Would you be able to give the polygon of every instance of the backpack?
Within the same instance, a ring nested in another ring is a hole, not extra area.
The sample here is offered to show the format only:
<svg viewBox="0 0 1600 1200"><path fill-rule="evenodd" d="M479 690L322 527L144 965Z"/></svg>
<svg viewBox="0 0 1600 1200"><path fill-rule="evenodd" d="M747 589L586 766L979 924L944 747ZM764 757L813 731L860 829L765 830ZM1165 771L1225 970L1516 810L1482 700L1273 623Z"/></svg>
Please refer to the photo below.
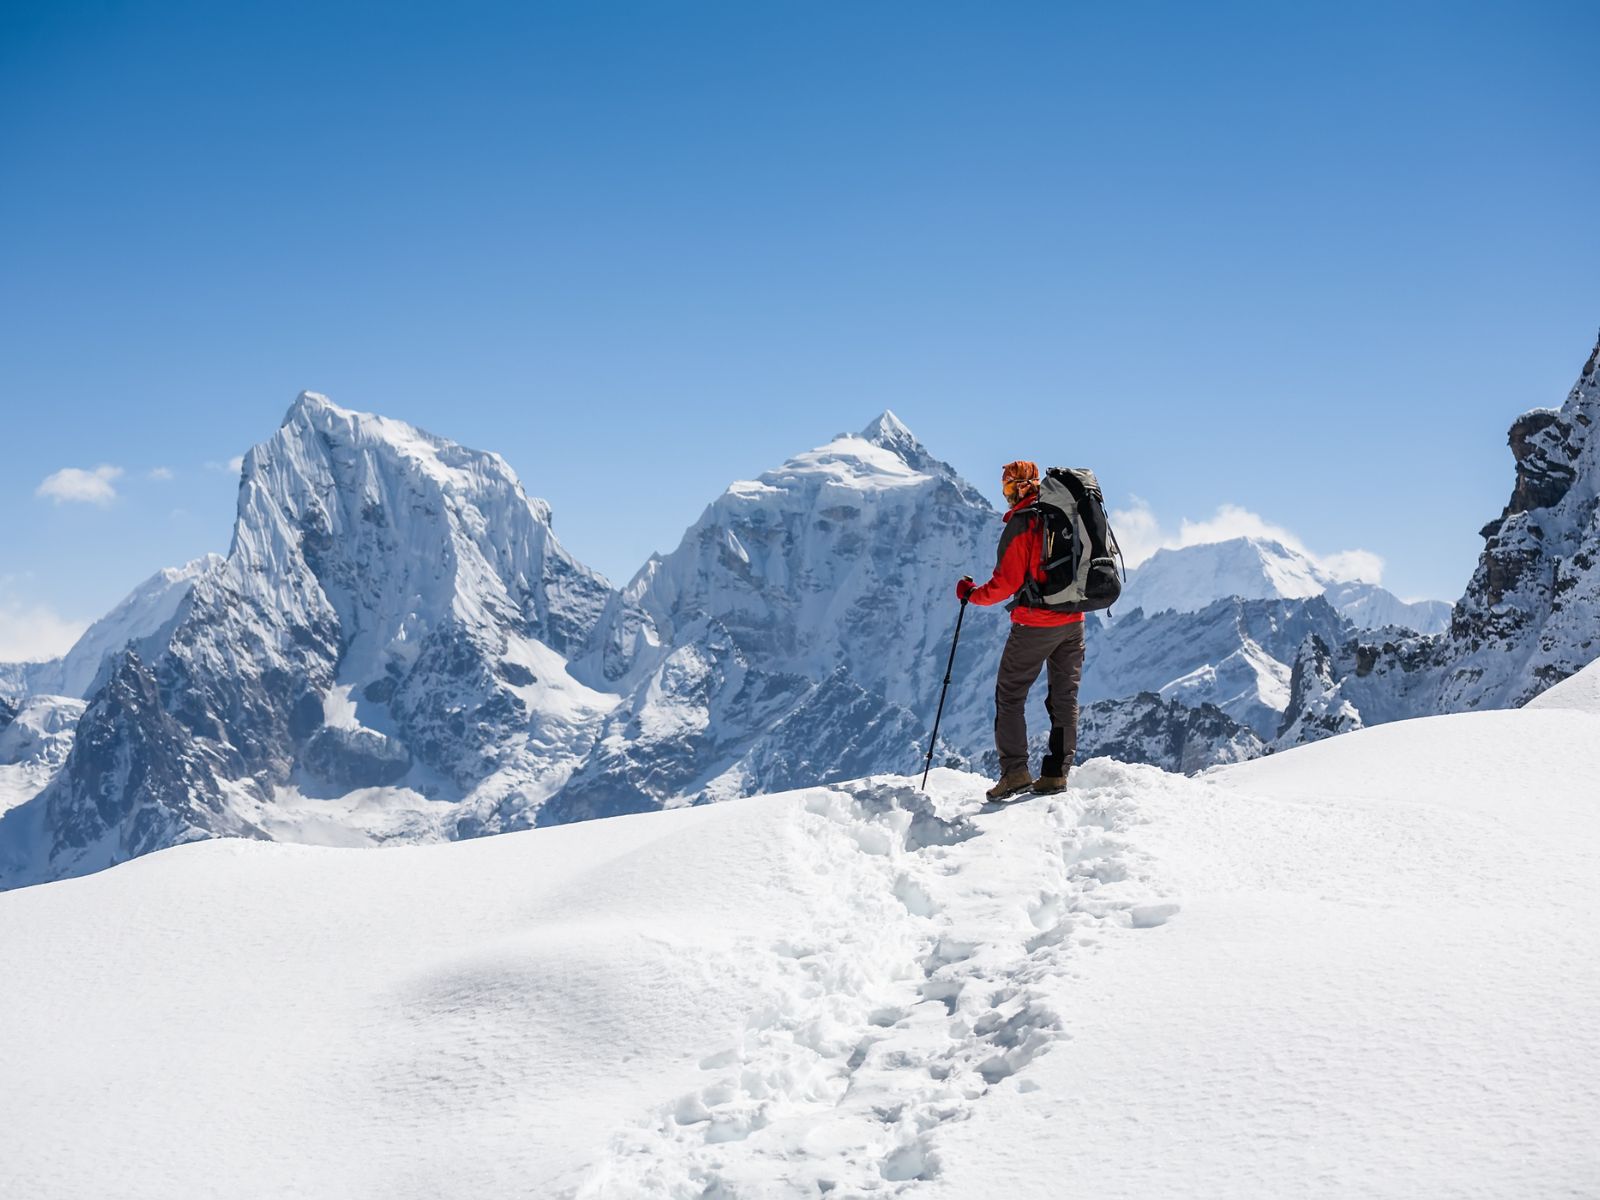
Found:
<svg viewBox="0 0 1600 1200"><path fill-rule="evenodd" d="M1108 521L1099 484L1091 469L1051 468L1041 478L1038 498L1028 511L1038 514L1042 527L1042 581L1030 577L1017 597L1023 604L1058 612L1087 612L1109 608L1118 598L1123 586L1116 567L1121 552Z"/></svg>

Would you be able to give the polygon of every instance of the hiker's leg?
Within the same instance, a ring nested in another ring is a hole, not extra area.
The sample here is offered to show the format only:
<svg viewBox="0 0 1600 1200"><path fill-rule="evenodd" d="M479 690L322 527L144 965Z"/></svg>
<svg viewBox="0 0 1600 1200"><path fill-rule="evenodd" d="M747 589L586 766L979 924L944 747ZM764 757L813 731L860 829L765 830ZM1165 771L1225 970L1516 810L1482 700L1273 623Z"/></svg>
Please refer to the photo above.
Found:
<svg viewBox="0 0 1600 1200"><path fill-rule="evenodd" d="M1048 657L1048 689L1046 703L1051 719L1051 729L1049 749L1041 769L1042 777L1063 777L1073 763L1076 753L1079 704L1078 696L1084 658L1084 624L1080 622L1065 627L1066 634Z"/></svg>
<svg viewBox="0 0 1600 1200"><path fill-rule="evenodd" d="M1009 771L1028 769L1028 753L1025 708L1029 691L1054 644L1051 630L1013 624L1003 652L997 676L995 699L995 736L1002 778Z"/></svg>

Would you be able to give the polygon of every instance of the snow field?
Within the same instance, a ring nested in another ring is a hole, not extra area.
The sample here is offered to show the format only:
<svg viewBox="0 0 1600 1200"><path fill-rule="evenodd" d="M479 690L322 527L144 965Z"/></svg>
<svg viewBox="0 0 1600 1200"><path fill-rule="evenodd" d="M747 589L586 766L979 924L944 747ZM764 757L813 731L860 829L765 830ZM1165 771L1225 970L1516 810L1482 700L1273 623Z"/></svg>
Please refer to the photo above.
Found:
<svg viewBox="0 0 1600 1200"><path fill-rule="evenodd" d="M1068 793L983 812L977 777L935 771L927 796L895 777L443 845L354 851L224 840L177 847L92 876L0 894L0 1194L64 1200L93 1197L562 1198L1007 1197L1489 1198L1600 1195L1600 804L1600 720L1593 710L1555 706L1387 724L1190 779L1099 759L1075 770Z"/></svg>
<svg viewBox="0 0 1600 1200"><path fill-rule="evenodd" d="M891 779L437 846L358 851L221 840L176 847L91 876L0 895L0 940L10 969L0 992L0 1192L44 1198L119 1195L402 1197L895 1194L939 1176L939 1136L1017 1080L1061 1032L1043 986L1068 958L1076 924L1127 923L1144 890L1130 882L1106 814L1081 814L1068 798L975 817L981 780L939 771L926 802L905 781Z"/></svg>
<svg viewBox="0 0 1600 1200"><path fill-rule="evenodd" d="M1082 811L1072 798L1042 799L975 816L973 777L941 770L925 798L910 784L887 777L808 794L793 833L793 854L833 882L807 928L752 950L769 965L769 1003L751 1015L740 1037L700 1061L706 1083L668 1102L620 1137L577 1193L579 1197L705 1197L897 1194L941 1175L938 1136L948 1125L969 1119L992 1091L1031 1086L1017 1075L1064 1033L1047 984L1062 973L1084 928L1161 924L1177 907L1150 901L1149 888L1131 877L1130 852L1113 830L1122 816L1111 807Z"/></svg>
<svg viewBox="0 0 1600 1200"><path fill-rule="evenodd" d="M1024 1099L1002 1093L940 1141L944 1172L929 1196L1152 1198L1157 1197L1600 1197L1600 798L1600 725L1592 712L1520 710L1458 715L1383 725L1188 780L1094 761L1073 776L1089 805L1104 784L1137 798L1136 842L1183 908L1182 917L1147 938L1119 940L1115 953L1080 955L1057 997L1069 1036L1027 1073L1041 1091Z"/></svg>

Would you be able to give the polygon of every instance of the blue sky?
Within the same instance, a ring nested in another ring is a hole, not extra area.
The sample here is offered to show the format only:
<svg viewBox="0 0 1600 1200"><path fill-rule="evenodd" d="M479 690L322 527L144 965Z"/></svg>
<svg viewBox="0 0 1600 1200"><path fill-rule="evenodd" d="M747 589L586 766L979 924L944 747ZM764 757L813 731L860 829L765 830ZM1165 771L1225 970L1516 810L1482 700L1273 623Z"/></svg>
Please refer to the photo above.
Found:
<svg viewBox="0 0 1600 1200"><path fill-rule="evenodd" d="M227 545L236 482L227 461L270 433L302 387L502 453L555 509L557 531L577 555L618 579L669 547L721 488L892 408L939 454L984 486L1011 457L1092 465L1153 539L1236 508L1289 531L1321 555L1360 548L1383 560L1383 581L1403 595L1457 596L1512 482L1504 429L1521 409L1560 403L1595 339L1597 73L1583 55L1600 31L1595 4L1341 4L550 3L449 5L12 3L0 7L0 657L55 645L154 570Z"/></svg>

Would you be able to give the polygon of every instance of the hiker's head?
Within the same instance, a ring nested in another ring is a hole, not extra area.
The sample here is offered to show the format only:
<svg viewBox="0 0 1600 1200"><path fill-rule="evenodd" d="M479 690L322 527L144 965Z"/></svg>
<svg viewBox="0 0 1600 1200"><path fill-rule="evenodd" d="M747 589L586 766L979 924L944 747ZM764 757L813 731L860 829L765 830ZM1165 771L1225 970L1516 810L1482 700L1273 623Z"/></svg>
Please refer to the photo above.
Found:
<svg viewBox="0 0 1600 1200"><path fill-rule="evenodd" d="M1037 493L1039 486L1039 472L1036 464L1024 459L1007 464L1002 471L1002 489L1008 504L1015 505L1024 499Z"/></svg>

